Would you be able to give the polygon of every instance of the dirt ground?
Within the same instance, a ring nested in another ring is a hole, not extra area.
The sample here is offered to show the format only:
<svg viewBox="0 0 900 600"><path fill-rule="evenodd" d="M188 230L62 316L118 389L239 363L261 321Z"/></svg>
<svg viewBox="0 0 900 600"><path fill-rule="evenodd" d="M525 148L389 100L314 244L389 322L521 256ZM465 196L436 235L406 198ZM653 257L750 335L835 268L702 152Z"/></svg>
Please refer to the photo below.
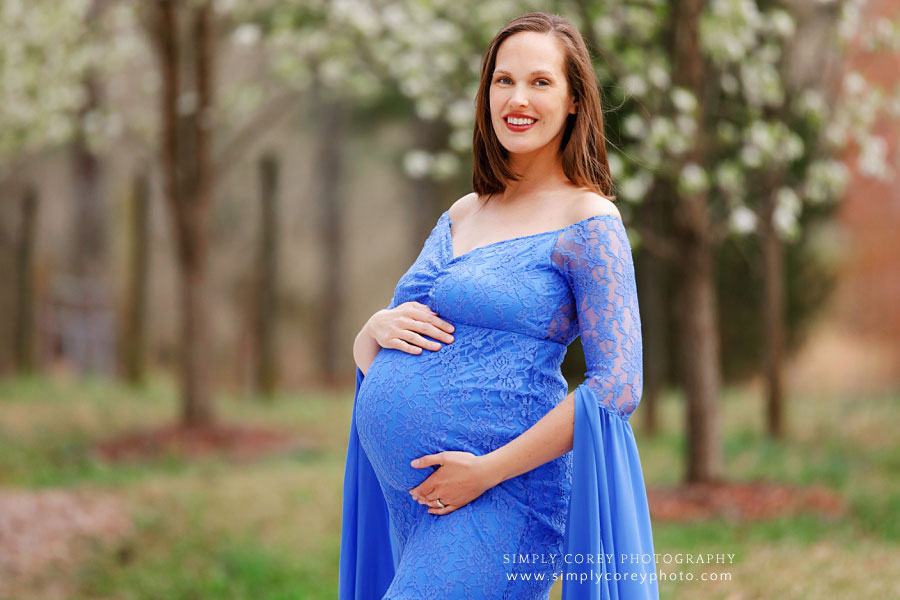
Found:
<svg viewBox="0 0 900 600"><path fill-rule="evenodd" d="M111 546L133 532L131 516L127 507L116 495L87 490L56 489L36 490L0 489L0 598L21 598L24 589L33 594L38 589L42 598L68 598L66 573L77 566L94 546ZM95 456L108 463L117 461L138 462L159 459L166 456L177 456L188 460L217 456L240 462L268 455L276 455L307 447L302 440L284 431L237 426L218 425L211 427L193 427L170 426L135 432L99 443L94 449Z"/></svg>
<svg viewBox="0 0 900 600"><path fill-rule="evenodd" d="M816 514L829 518L840 518L846 514L847 506L841 497L822 486L799 487L761 482L722 482L711 484L684 485L674 488L648 488L648 499L652 521L662 520L667 521L704 520L713 517L721 517L740 522L775 518L780 516L803 514Z"/></svg>
<svg viewBox="0 0 900 600"><path fill-rule="evenodd" d="M17 590L41 589L43 598L65 597L65 578L57 577L59 573L69 571L85 558L85 552L96 542L113 542L132 532L132 522L126 507L115 497L91 492L55 489L35 491L0 489L0 598L18 598Z"/></svg>

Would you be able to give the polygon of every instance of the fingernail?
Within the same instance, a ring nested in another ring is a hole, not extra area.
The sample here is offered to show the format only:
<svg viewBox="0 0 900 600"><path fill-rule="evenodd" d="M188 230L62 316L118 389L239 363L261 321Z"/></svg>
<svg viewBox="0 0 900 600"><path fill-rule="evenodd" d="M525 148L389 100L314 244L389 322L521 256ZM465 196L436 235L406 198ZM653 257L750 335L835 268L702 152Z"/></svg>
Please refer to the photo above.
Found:
<svg viewBox="0 0 900 600"><path fill-rule="evenodd" d="M413 459L411 462L411 466L416 466L417 464L418 459Z"/></svg>

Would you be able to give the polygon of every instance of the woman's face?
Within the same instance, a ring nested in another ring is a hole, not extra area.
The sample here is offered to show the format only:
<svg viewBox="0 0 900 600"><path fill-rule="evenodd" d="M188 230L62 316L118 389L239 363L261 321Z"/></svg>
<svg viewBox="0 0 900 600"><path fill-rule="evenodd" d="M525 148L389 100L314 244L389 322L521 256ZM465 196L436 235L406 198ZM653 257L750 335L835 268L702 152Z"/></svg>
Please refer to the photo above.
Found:
<svg viewBox="0 0 900 600"><path fill-rule="evenodd" d="M538 150L554 142L554 152L558 149L568 114L576 112L577 105L572 98L564 72L564 55L558 41L550 34L534 32L519 32L504 40L498 49L489 92L491 118L494 130L500 142L510 153L525 154ZM507 121L515 116L526 117L535 121L529 125L515 125Z"/></svg>

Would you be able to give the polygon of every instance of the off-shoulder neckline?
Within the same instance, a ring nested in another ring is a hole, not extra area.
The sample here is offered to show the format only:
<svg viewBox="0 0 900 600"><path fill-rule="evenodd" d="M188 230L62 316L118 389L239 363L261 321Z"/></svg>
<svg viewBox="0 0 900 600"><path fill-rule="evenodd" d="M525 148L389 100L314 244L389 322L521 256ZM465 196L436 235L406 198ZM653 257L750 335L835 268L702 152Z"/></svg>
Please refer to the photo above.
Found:
<svg viewBox="0 0 900 600"><path fill-rule="evenodd" d="M476 247L456 257L455 253L452 235L452 221L448 209L444 211L441 217L444 222L444 229L447 249L449 254L449 262L454 262L460 260L477 251L512 242L546 235L562 233L567 230L577 226L596 219L611 218L621 222L620 216L615 214L602 214L590 216L560 228L546 231L533 233L500 240L491 243Z"/></svg>

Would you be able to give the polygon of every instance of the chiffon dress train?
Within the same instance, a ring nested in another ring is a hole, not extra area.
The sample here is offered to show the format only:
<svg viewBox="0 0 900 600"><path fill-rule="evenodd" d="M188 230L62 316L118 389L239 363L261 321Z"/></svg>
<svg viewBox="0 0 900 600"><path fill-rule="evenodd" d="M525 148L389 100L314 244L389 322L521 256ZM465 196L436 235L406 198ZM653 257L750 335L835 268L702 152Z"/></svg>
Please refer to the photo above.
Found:
<svg viewBox="0 0 900 600"><path fill-rule="evenodd" d="M426 305L454 326L454 342L416 354L382 347L365 375L358 368L344 479L339 588L339 600L545 600L555 579L563 578L563 599L657 599L658 591L650 517L640 459L629 419L641 399L643 374L641 328L631 247L622 220L616 215L594 215L560 229L498 241L455 257L449 211L443 212L414 263L398 281L389 309L412 300ZM502 446L526 431L565 397L569 388L559 369L569 344L580 334L588 372L575 390L574 449L560 457L493 487L468 504L446 515L432 515L408 493L439 467L415 469L409 461L426 454L455 450L481 455Z"/></svg>

